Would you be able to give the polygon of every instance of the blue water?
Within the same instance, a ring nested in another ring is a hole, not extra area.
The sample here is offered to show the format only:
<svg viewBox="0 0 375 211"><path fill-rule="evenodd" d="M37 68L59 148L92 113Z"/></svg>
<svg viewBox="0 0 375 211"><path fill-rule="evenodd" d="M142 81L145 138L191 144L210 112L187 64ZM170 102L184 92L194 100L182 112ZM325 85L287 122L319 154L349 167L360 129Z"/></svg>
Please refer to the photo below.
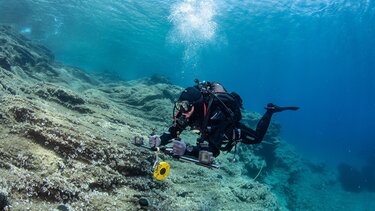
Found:
<svg viewBox="0 0 375 211"><path fill-rule="evenodd" d="M282 135L285 140L295 145L302 155L334 164L343 161L356 163L375 153L375 72L375 0L265 0L261 1L217 0L158 0L137 1L127 0L61 0L57 1L37 0L0 0L0 22L9 24L29 38L45 45L54 52L58 61L78 67L93 73L107 71L120 75L125 79L135 79L156 73L168 75L174 83L184 86L191 85L194 78L220 81L230 90L240 92L248 110L262 112L265 104L271 102L282 105L297 105L301 107L300 112L287 112L276 115L274 119L282 124Z"/></svg>

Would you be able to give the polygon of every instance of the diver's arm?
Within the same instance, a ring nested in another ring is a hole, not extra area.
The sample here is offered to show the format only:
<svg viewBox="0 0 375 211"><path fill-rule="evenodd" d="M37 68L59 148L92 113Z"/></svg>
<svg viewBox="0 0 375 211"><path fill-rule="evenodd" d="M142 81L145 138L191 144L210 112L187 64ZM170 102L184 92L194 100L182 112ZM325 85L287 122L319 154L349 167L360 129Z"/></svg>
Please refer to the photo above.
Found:
<svg viewBox="0 0 375 211"><path fill-rule="evenodd" d="M164 132L160 137L161 140L160 145L165 145L172 142L172 139L177 138L177 132L178 134L183 131L182 130L178 130L175 126L173 126L169 128L168 132Z"/></svg>
<svg viewBox="0 0 375 211"><path fill-rule="evenodd" d="M170 141L175 138L178 138L178 134L179 134L189 125L189 121L182 115L177 118L176 119L175 123L168 129L168 132L163 133L160 137L161 141L161 145L165 145L172 142Z"/></svg>
<svg viewBox="0 0 375 211"><path fill-rule="evenodd" d="M160 145L165 145L169 143L171 143L171 139L173 139L173 137L171 133L169 132L171 130L172 126L169 130L168 132L164 132L160 137L160 141L161 139Z"/></svg>

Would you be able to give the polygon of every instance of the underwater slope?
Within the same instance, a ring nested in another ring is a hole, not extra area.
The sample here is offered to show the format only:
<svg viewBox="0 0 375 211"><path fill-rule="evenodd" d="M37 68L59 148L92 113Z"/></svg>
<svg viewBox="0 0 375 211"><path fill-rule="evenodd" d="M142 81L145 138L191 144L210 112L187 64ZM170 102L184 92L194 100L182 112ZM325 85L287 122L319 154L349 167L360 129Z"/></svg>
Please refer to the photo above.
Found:
<svg viewBox="0 0 375 211"><path fill-rule="evenodd" d="M67 208L90 210L136 210L140 208L139 201L147 201L149 205L146 209L163 210L226 210L230 209L277 210L279 206L276 198L265 185L238 177L234 181L229 175L237 175L238 169L226 167L218 171L209 171L201 167L171 160L172 170L170 178L164 182L157 182L153 180L150 173L154 160L154 154L134 147L131 142L135 135L146 136L153 127L165 128L169 122L170 106L181 89L165 82L161 77L127 82L103 82L104 78L91 76L76 68L65 66L54 61L53 54L47 49L34 43L15 33L8 26L0 26L0 176L1 192L8 197L13 210L50 210L64 203ZM229 162L223 158L222 162L224 166Z"/></svg>
<svg viewBox="0 0 375 211"><path fill-rule="evenodd" d="M272 124L262 144L251 146L239 146L236 153L221 154L217 161L221 168L215 171L187 163L175 161L168 157L160 156L171 164L172 168L169 178L163 182L157 182L150 176L155 157L153 153L134 147L132 140L135 135L146 137L154 127L160 132L167 128L170 122L171 108L181 89L171 84L164 78L159 76L133 81L114 81L103 75L95 76L86 74L84 71L55 62L53 54L47 49L30 41L5 26L0 26L0 200L2 204L6 195L13 210L52 210L63 204L71 210L141 210L140 202L148 204L144 209L153 210L356 210L372 210L375 206L371 199L375 196L373 192L352 193L343 190L343 181L338 180L338 172L322 163L302 160L296 152L279 137L280 125ZM254 128L261 115L247 112L243 114L243 122ZM182 138L188 141L195 142L194 136L186 132ZM234 155L237 161L233 163Z"/></svg>

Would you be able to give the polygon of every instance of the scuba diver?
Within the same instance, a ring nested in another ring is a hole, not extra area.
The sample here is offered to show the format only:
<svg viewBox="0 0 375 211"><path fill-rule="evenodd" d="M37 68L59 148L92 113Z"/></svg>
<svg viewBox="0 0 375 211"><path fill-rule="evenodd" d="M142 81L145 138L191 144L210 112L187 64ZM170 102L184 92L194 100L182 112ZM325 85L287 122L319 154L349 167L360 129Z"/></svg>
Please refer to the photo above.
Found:
<svg viewBox="0 0 375 211"><path fill-rule="evenodd" d="M213 158L218 156L221 151L229 152L240 142L246 144L257 144L261 142L267 131L273 114L279 112L286 110L298 110L300 107L281 107L270 103L265 107L266 112L257 124L256 130L251 129L240 122L241 118L241 109L243 109L241 97L236 92L228 93L220 83L214 82L201 82L196 79L196 85L183 90L175 104L173 111L174 116L173 125L169 128L168 132L164 132L161 136L152 134L149 138L149 144L151 149L155 150L160 146L173 142L173 154L176 156L192 156L198 158L200 162L209 164L213 162ZM188 125L192 131L198 131L200 135L195 146L187 144L180 139L179 135Z"/></svg>

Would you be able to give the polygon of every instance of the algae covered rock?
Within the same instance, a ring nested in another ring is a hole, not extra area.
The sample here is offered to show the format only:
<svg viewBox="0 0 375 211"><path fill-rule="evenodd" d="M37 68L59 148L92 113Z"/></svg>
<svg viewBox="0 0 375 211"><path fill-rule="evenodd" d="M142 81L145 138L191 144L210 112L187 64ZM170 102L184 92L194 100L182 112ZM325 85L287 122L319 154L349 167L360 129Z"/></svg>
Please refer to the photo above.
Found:
<svg viewBox="0 0 375 211"><path fill-rule="evenodd" d="M72 110L77 111L81 113L92 113L95 112L91 109L85 106L85 101L82 97L77 94L66 88L60 87L50 84L39 84L31 88L37 96L47 100L56 102Z"/></svg>
<svg viewBox="0 0 375 211"><path fill-rule="evenodd" d="M7 196L3 193L0 192L0 208L1 210L5 209L5 207L9 205L9 202Z"/></svg>
<svg viewBox="0 0 375 211"><path fill-rule="evenodd" d="M229 163L230 153L217 160L224 168L214 171L189 163L183 163L162 155L157 156L171 163L172 168L170 177L166 181L158 182L152 178L153 165L156 159L156 153L132 145L133 136L140 136L146 138L155 127L161 132L166 130L171 123L173 106L182 88L171 84L166 78L159 76L131 81L113 81L99 82L100 78L89 75L78 69L56 63L51 52L12 31L9 27L0 26L0 179L1 189L12 203L12 210L52 210L62 205L73 210L136 210L140 209L155 210L278 210L280 206L266 185L251 181L243 182L243 165ZM260 168L263 157L259 154L246 157L244 152L238 155L256 168ZM244 119L254 125L257 119L257 114L250 114ZM278 133L276 125L271 135L269 141ZM186 135L187 141L195 142L194 136Z"/></svg>
<svg viewBox="0 0 375 211"><path fill-rule="evenodd" d="M27 71L28 67L43 63L48 63L53 61L54 57L51 51L44 47L36 44L27 39L21 35L17 33L12 31L9 26L0 26L0 63L1 67L7 70L11 70L11 66L16 66L23 67Z"/></svg>

